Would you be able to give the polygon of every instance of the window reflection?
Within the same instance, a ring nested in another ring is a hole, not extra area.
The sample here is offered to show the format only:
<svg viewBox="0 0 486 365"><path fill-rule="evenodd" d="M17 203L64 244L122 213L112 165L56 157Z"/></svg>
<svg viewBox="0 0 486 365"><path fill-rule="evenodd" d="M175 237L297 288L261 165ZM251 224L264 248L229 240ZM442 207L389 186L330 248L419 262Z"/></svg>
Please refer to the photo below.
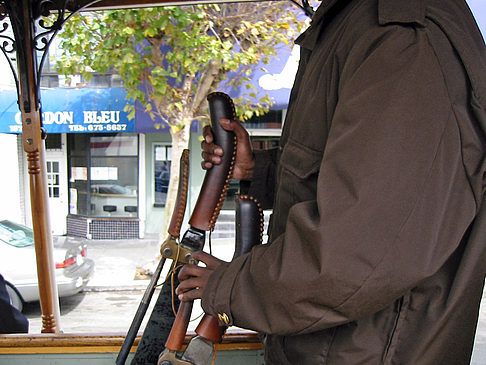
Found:
<svg viewBox="0 0 486 365"><path fill-rule="evenodd" d="M94 217L138 217L138 136L127 134L121 135L88 136L79 134L69 135L69 141L74 148L71 149L70 164L70 214L83 215Z"/></svg>
<svg viewBox="0 0 486 365"><path fill-rule="evenodd" d="M171 151L172 149L170 145L166 145L156 144L154 147L154 206L159 207L164 207L166 203L168 189L170 177L171 157Z"/></svg>

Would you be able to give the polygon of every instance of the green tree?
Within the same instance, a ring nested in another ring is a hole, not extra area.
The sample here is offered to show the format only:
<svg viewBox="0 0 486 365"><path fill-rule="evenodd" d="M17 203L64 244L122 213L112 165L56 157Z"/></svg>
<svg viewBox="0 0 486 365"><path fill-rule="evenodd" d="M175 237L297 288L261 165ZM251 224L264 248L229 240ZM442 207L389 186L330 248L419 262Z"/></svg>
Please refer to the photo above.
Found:
<svg viewBox="0 0 486 365"><path fill-rule="evenodd" d="M241 120L265 113L271 103L267 96L256 101L256 93L249 78L253 69L259 65L268 63L280 45L289 45L299 30L301 22L296 19L297 10L287 3L279 1L258 2L211 5L172 6L86 13L72 18L65 26L61 35L61 48L65 51L57 65L59 72L66 75L80 74L88 81L94 71L103 72L113 69L122 77L130 101L126 107L130 119L135 116L135 101L139 102L152 117L156 128L161 128L161 122L170 128L174 159L172 163L166 214L170 214L176 193L179 169L177 156L188 146L191 121L205 122L208 118L206 95L227 85L246 88L247 95L236 100L237 112Z"/></svg>

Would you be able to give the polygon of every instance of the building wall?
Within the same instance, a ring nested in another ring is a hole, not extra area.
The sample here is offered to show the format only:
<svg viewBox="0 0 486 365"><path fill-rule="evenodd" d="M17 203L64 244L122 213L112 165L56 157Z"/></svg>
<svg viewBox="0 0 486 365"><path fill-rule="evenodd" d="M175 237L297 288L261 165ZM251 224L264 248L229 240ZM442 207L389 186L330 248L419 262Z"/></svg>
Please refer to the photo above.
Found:
<svg viewBox="0 0 486 365"><path fill-rule="evenodd" d="M21 136L13 134L0 134L0 152L3 158L2 168L5 178L0 180L0 220L7 219L30 226L32 225L30 211L29 188L28 177L24 166L25 162L24 154L21 144ZM165 207L154 207L154 188L153 147L155 143L171 144L170 134L166 133L150 133L140 139L141 146L140 163L144 166L140 166L140 198L144 201L139 203L142 210L145 204L144 213L139 216L144 221L140 227L143 233L150 234L161 234ZM204 173L200 166L201 157L200 140L199 142L200 132L192 132L190 144L190 184L186 222L196 202ZM61 177L67 181L68 175Z"/></svg>
<svg viewBox="0 0 486 365"><path fill-rule="evenodd" d="M21 173L21 167L19 164L18 148L17 135L11 134L0 134L0 154L2 157L2 179L0 179L0 220L7 219L20 223L24 223L24 217L21 210L21 196L20 189L21 183L20 179Z"/></svg>

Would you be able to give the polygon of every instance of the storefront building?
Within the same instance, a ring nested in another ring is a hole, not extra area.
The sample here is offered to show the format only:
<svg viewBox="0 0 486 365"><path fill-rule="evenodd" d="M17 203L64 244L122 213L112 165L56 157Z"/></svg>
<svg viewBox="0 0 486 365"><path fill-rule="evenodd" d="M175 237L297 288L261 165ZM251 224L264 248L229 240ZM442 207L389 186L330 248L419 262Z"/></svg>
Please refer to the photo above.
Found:
<svg viewBox="0 0 486 365"><path fill-rule="evenodd" d="M43 112L43 122L48 136L46 140L46 162L52 234L84 237L90 239L122 239L143 237L145 233L159 233L162 223L169 176L167 169L172 158L169 132L162 130L152 134L153 122L148 123L144 116L137 115L134 120L129 120L124 109L127 102L123 88L56 88L42 90ZM17 134L21 132L21 122L14 89L0 93L0 133ZM29 226L32 219L28 206L25 210L26 222ZM24 182L25 196L21 200L28 203L28 182ZM195 123L192 131L197 141L198 127ZM25 162L19 168L26 169Z"/></svg>
<svg viewBox="0 0 486 365"><path fill-rule="evenodd" d="M173 156L169 131L137 108L135 118L129 119L125 108L127 103L126 92L116 80L116 75L99 75L95 77L99 82L96 86L80 83L75 87L63 87L60 75L45 72L41 92L43 125L47 132L46 153L48 187L52 233L94 239L120 239L141 238L146 234L162 234L171 160L180 156ZM253 76L261 97L268 92L275 101L272 111L265 117L250 121L248 127L255 148L264 148L277 145L290 89L297 64L298 49L287 55L264 72L258 70ZM197 122L191 124L190 152L190 185L187 211L191 212L197 198L204 173L200 166L200 138L201 131ZM15 89L8 88L0 92L0 133L19 134L23 131ZM31 226L34 218L31 216L27 168L20 137L18 136L19 176L23 176L19 205L23 208L23 223ZM234 221L232 200L237 190L237 184L233 184L228 191L228 198L222 208L228 210L228 219ZM239 96L239 90L227 92L233 97Z"/></svg>
<svg viewBox="0 0 486 365"><path fill-rule="evenodd" d="M124 109L126 104L125 91L121 88L56 88L42 90L44 127L47 131L46 146L46 157L51 226L53 235L66 235L91 239L119 239L142 238L146 234L160 234L163 226L165 206L172 158L180 158L172 155L171 139L167 129L155 129L153 121L147 116L137 112L134 120L129 120ZM277 144L283 115L282 111L272 111L264 119L252 121L248 126L256 148L268 147ZM16 134L21 147L21 122L14 89L0 93L0 133ZM196 121L191 127L190 153L190 184L188 206L189 213L195 203L204 172L200 167L200 129ZM19 205L23 207L23 223L31 226L33 218L30 211L29 185L27 179L25 155L19 146L20 174L24 179ZM229 189L228 200L222 208L228 210L228 220L232 220L233 199L237 189L237 183Z"/></svg>

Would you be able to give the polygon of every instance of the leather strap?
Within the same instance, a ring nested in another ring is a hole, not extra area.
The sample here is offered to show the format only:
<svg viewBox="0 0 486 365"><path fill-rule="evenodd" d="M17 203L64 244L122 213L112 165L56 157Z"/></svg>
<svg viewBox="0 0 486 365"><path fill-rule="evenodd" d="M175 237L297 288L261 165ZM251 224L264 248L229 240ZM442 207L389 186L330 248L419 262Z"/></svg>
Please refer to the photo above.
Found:
<svg viewBox="0 0 486 365"><path fill-rule="evenodd" d="M180 160L180 169L178 191L176 202L170 223L168 230L168 232L172 237L177 238L180 236L180 232L186 208L188 191L189 167L189 150L185 149L182 154Z"/></svg>

